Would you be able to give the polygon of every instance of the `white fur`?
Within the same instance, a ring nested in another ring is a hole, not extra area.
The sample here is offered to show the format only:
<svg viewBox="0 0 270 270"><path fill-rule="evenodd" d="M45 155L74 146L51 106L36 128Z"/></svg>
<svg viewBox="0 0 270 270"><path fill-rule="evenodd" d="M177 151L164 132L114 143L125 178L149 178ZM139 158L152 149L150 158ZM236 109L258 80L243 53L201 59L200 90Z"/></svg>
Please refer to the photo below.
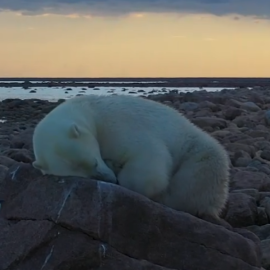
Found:
<svg viewBox="0 0 270 270"><path fill-rule="evenodd" d="M125 96L102 96L90 95L70 99L58 106L47 115L36 127L33 138L33 143L36 160L33 165L44 173L59 175L68 175L88 177L97 177L102 180L117 183L117 178L120 185L139 193L175 209L185 211L195 215L210 215L217 218L226 201L228 194L229 164L228 155L222 146L212 137L194 125L182 115L174 109L156 102L137 97Z"/></svg>

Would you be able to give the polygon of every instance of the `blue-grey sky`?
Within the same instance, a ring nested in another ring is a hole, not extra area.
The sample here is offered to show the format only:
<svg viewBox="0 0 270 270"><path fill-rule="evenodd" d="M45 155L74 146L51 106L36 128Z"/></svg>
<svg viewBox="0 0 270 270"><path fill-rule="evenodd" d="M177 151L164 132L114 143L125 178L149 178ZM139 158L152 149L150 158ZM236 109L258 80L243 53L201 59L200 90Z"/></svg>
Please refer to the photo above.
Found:
<svg viewBox="0 0 270 270"><path fill-rule="evenodd" d="M162 12L207 13L218 15L237 14L241 15L254 16L264 18L270 18L270 0L0 0L0 10L22 11L25 14L31 15L51 12L61 14L67 14L76 12L80 14L114 15L120 15L135 12Z"/></svg>

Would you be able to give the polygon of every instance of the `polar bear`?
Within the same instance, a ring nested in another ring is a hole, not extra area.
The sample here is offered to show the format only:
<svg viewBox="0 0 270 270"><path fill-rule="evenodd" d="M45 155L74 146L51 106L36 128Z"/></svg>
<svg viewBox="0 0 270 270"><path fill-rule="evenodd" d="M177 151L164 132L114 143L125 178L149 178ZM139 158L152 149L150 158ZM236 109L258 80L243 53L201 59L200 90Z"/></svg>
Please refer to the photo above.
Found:
<svg viewBox="0 0 270 270"><path fill-rule="evenodd" d="M62 176L78 176L92 178L114 183L141 194L155 201L177 210L184 211L197 216L210 216L218 219L219 215L227 200L228 194L229 168L229 161L228 154L218 141L192 123L176 110L166 105L145 98L123 95L115 95L107 96L90 95L77 97L67 100L56 107L37 124L33 136L33 145L35 160L32 165L44 174L50 174Z"/></svg>

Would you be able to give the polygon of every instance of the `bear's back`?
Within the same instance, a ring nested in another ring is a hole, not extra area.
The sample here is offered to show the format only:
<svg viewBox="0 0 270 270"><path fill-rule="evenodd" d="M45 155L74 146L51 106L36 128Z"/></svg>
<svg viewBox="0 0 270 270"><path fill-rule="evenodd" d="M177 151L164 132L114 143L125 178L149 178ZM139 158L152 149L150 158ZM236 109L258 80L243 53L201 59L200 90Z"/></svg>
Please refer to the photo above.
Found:
<svg viewBox="0 0 270 270"><path fill-rule="evenodd" d="M186 147L185 143L194 137L201 136L201 131L176 110L166 105L150 100L139 97L135 97L123 95L100 96L96 95L88 95L71 99L61 105L66 105L69 110L72 109L75 111L83 111L84 116L88 118L94 118L97 126L99 126L100 134L104 137L103 141L115 140L115 144L128 145L137 144L141 142L145 145L156 140L157 143L162 141L171 151L179 152L179 148Z"/></svg>
<svg viewBox="0 0 270 270"><path fill-rule="evenodd" d="M142 133L148 133L158 134L164 138L168 138L168 134L182 135L182 132L192 125L187 119L174 109L168 106L149 100L140 97L124 96L125 95L118 96L114 95L102 97L94 96L89 95L89 105L95 113L100 123L104 123L108 127L118 125L119 129L130 128L135 131L138 130Z"/></svg>

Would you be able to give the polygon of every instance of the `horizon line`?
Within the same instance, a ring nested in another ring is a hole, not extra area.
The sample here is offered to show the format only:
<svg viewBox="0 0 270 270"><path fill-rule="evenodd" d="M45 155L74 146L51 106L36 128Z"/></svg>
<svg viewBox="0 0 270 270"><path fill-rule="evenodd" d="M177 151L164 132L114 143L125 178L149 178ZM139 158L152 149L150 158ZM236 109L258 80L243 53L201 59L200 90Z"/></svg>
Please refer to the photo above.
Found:
<svg viewBox="0 0 270 270"><path fill-rule="evenodd" d="M143 77L139 76L139 77L134 76L130 77L120 77L116 76L112 77L70 77L60 77L54 76L56 77L46 76L38 76L30 77L10 76L6 76L4 77L0 77L0 80L13 79L92 79L90 80L97 79L126 79L124 80L131 79L270 79L270 77L252 77L248 76L244 77L245 76L240 77L236 76L228 76L216 77L218 76L210 77L189 76L181 77L152 77L146 76L148 77Z"/></svg>

